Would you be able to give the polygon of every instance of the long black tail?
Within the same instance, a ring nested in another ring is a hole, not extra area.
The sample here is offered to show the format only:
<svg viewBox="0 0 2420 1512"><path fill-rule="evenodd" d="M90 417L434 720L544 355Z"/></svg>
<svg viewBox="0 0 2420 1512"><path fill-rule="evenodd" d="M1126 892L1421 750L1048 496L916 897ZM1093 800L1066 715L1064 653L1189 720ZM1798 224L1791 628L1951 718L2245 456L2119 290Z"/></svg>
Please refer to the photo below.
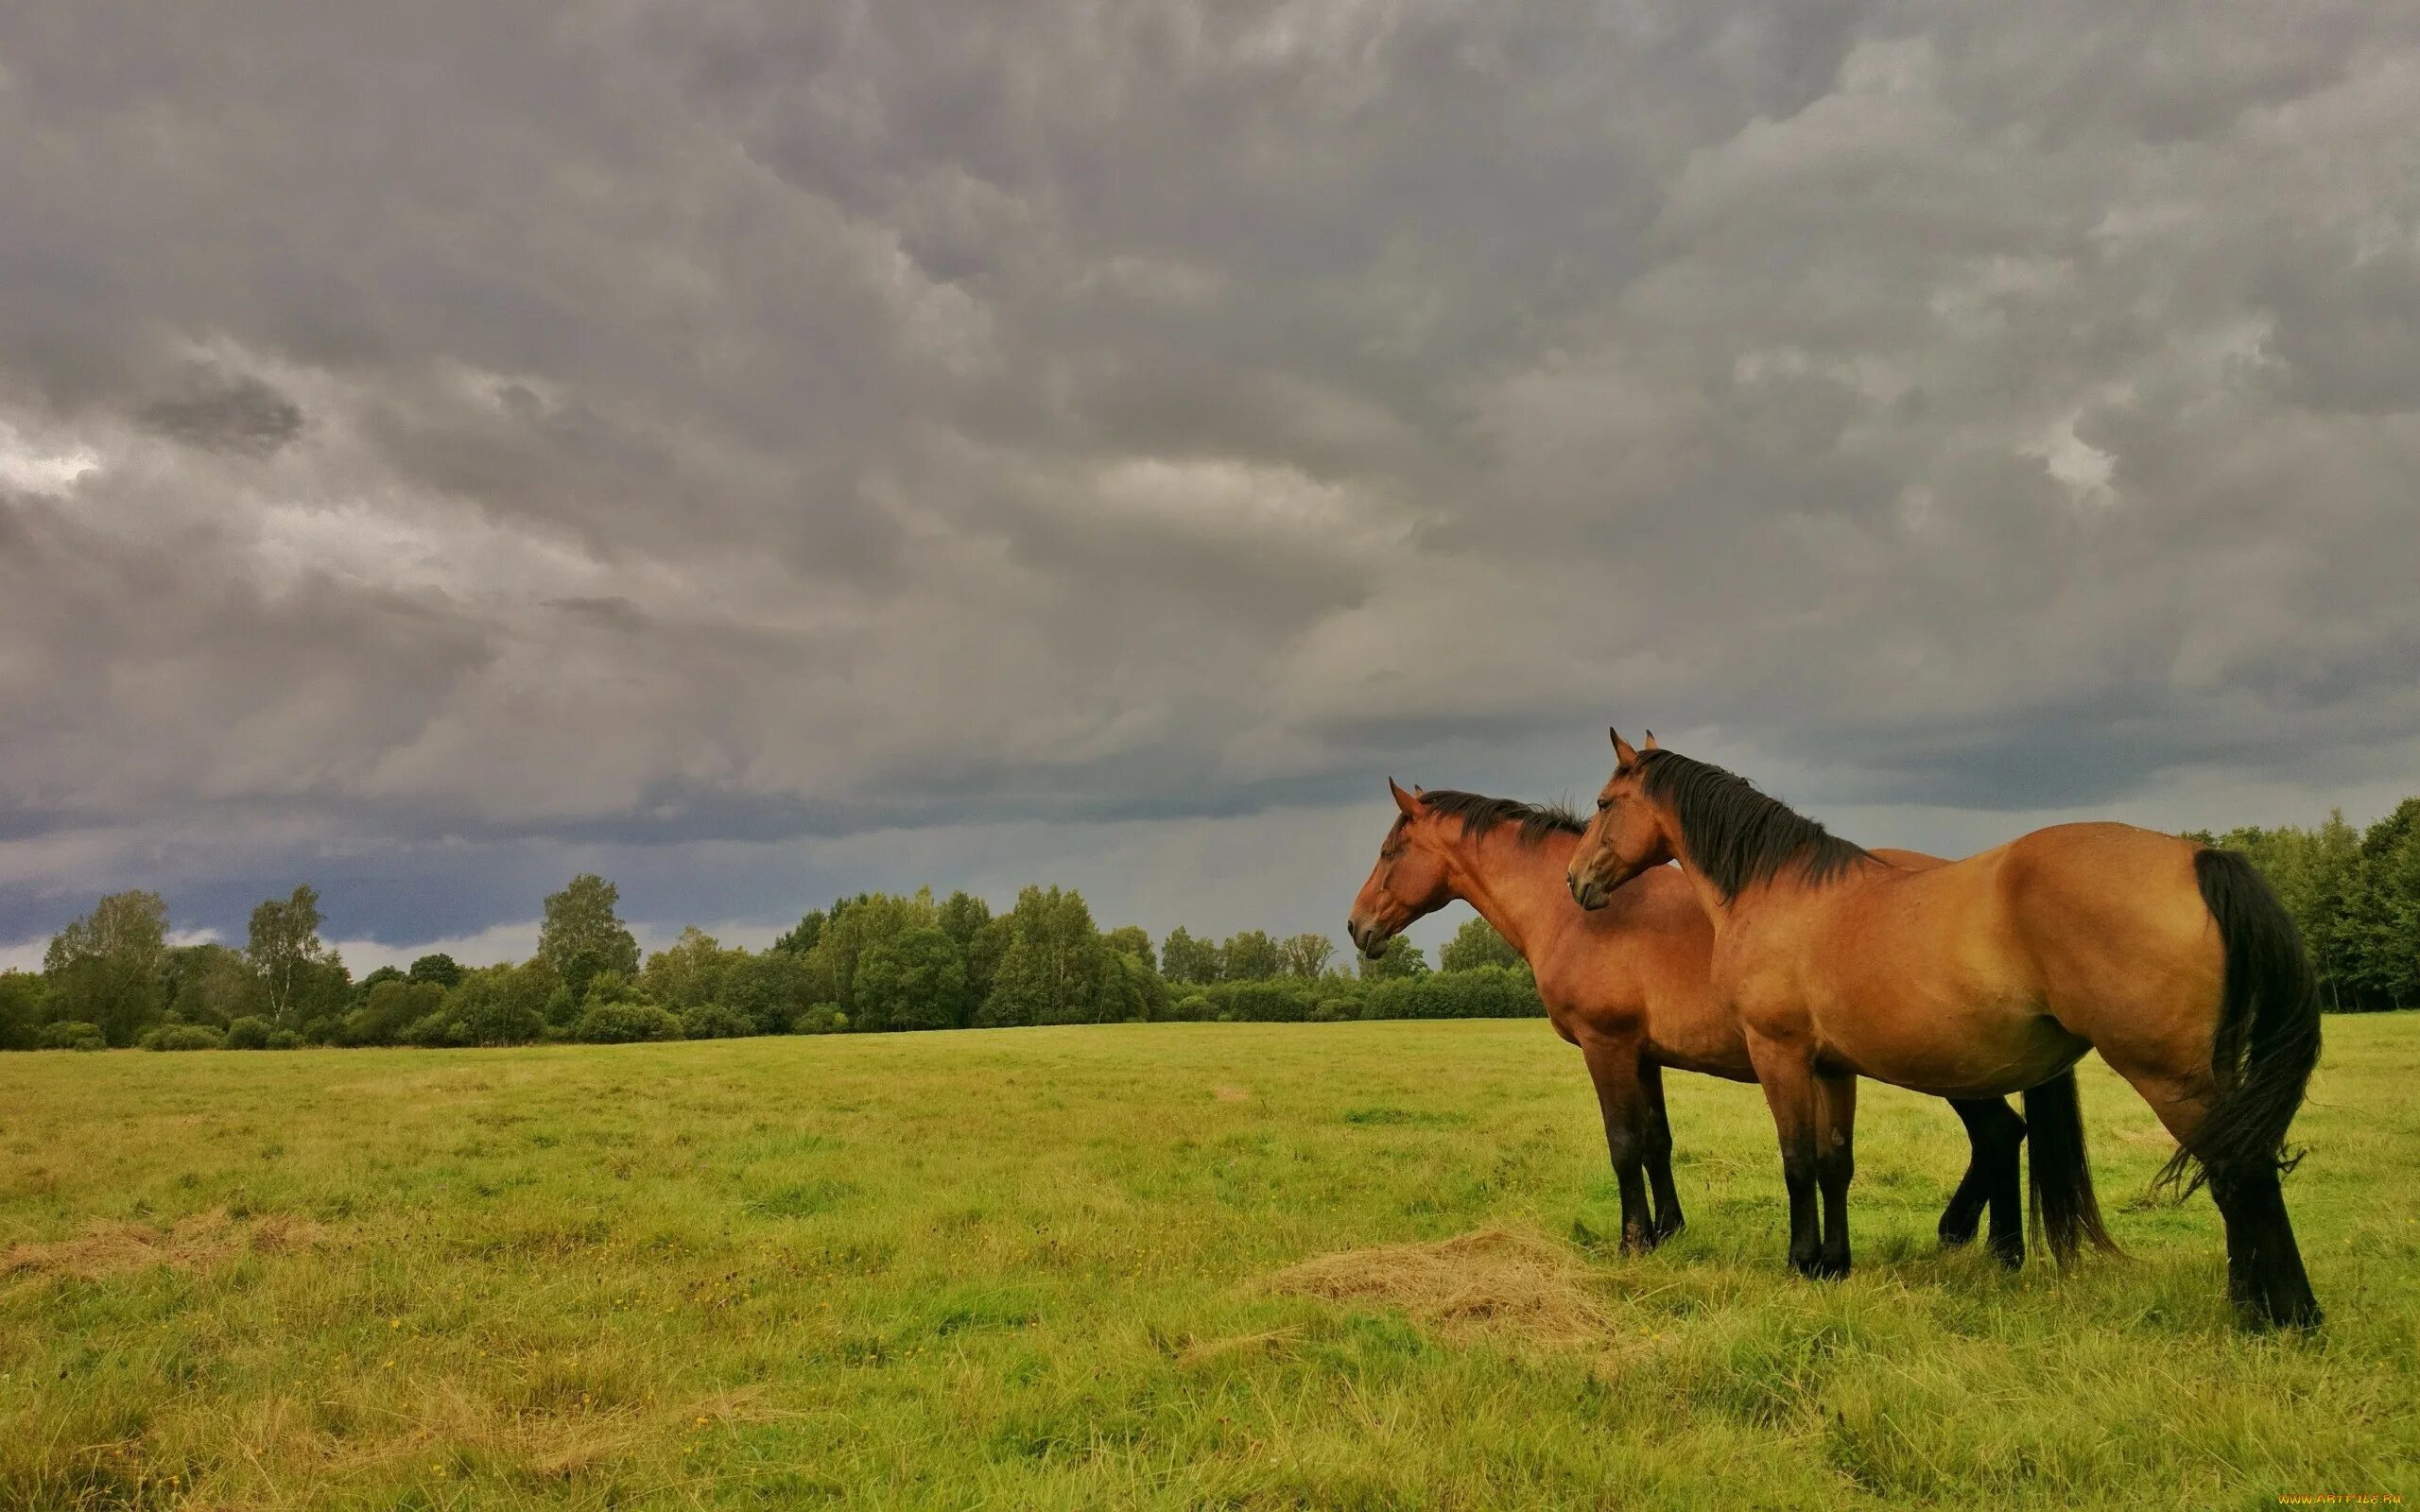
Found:
<svg viewBox="0 0 2420 1512"><path fill-rule="evenodd" d="M2159 1182L2189 1193L2214 1171L2289 1170L2299 1157L2287 1158L2284 1141L2321 1051L2321 1024L2314 978L2294 923L2263 878L2241 854L2211 847L2195 854L2198 885L2222 940L2226 958L2223 996L2212 1054L2218 1096L2206 1119L2160 1173Z"/></svg>
<svg viewBox="0 0 2420 1512"><path fill-rule="evenodd" d="M2045 1245L2061 1266L2073 1262L2084 1243L2112 1254L2120 1250L2106 1231L2091 1180L2075 1073L2071 1069L2024 1093L2025 1117L2031 1144L2029 1173L2031 1221L2037 1243Z"/></svg>

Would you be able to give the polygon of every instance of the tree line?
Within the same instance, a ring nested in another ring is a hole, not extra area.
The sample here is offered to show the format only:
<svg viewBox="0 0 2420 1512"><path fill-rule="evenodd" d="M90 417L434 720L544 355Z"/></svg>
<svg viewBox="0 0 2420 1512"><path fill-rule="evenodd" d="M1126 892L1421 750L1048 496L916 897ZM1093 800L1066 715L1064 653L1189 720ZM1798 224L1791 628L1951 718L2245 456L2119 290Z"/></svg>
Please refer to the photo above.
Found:
<svg viewBox="0 0 2420 1512"><path fill-rule="evenodd" d="M1217 942L1176 928L1157 946L1140 926L1101 930L1076 890L1028 885L1004 914L975 895L860 893L809 913L761 953L725 946L694 926L644 959L609 881L586 873L545 900L537 954L527 961L469 968L440 953L355 979L323 940L318 895L306 885L253 910L245 945L169 945L166 905L155 892L112 894L52 938L42 972L0 971L0 1048L276 1049L310 1045L478 1046L546 1041L617 1042L747 1036L1153 1021L1308 1022L1350 1019L1531 1016L1545 1013L1525 966L1485 920L1472 919L1442 949L1438 971L1408 939L1393 940L1383 958L1343 970L1327 936L1244 931Z"/></svg>
<svg viewBox="0 0 2420 1512"><path fill-rule="evenodd" d="M610 881L586 873L545 900L537 954L527 961L468 968L441 954L354 978L323 940L318 894L305 885L253 909L245 945L169 945L167 907L156 892L113 893L50 940L41 972L0 971L0 1048L280 1048L305 1045L459 1046L1159 1021L1321 1022L1353 1019L1536 1016L1545 1012L1525 964L1485 920L1472 918L1440 952L1436 971L1411 942L1398 936L1381 959L1344 967L1327 936L1244 931L1217 941L1175 927L1156 945L1140 926L1101 929L1077 890L1028 885L1004 914L975 895L859 893L811 912L762 952L724 946L694 926L644 960ZM2189 836L2244 852L2267 876L2300 926L2329 1010L2361 1011L2420 1005L2420 797L2360 831L2334 813L2321 825Z"/></svg>
<svg viewBox="0 0 2420 1512"><path fill-rule="evenodd" d="M2323 1006L2332 1011L2369 1011L2420 1005L2420 798L2409 798L2365 830L2357 830L2336 810L2316 829L2241 827L2218 835L2204 832L2187 836L2243 852L2263 872L2297 922L2318 979Z"/></svg>

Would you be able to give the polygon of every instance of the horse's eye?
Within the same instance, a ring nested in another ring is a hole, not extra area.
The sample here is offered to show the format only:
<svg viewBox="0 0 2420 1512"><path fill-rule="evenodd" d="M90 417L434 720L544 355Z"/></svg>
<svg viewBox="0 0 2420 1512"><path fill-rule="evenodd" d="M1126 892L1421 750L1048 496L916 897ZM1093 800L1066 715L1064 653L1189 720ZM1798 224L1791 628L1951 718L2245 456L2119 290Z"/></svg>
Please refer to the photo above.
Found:
<svg viewBox="0 0 2420 1512"><path fill-rule="evenodd" d="M1597 810L1601 813L1607 810L1613 805L1610 799L1600 797L1597 801L1596 806Z"/></svg>

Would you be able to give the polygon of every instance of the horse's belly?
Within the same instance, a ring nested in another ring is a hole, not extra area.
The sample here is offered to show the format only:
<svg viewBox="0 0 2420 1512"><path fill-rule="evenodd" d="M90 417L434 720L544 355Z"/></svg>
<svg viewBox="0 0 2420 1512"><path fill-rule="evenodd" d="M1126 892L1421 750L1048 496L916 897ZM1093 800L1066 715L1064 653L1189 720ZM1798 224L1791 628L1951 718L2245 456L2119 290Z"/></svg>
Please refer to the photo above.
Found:
<svg viewBox="0 0 2420 1512"><path fill-rule="evenodd" d="M1754 1081L1754 1074L1743 1040L1719 1044L1690 1041L1672 1043L1650 1040L1648 1054L1660 1064L1672 1069L1706 1074L1736 1081Z"/></svg>
<svg viewBox="0 0 2420 1512"><path fill-rule="evenodd" d="M2037 1086L2071 1064L2089 1047L2031 1005L1984 1002L1893 1005L1886 1012L1845 1002L1825 1005L1815 1014L1818 1062L1938 1096L1996 1096Z"/></svg>

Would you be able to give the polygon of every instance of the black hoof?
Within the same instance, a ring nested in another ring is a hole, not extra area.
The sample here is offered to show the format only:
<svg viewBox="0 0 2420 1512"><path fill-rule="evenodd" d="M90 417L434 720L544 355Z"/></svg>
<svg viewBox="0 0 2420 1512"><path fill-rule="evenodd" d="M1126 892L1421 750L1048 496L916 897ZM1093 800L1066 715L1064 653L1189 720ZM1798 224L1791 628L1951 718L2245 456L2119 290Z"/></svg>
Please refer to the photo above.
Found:
<svg viewBox="0 0 2420 1512"><path fill-rule="evenodd" d="M2307 1292L2299 1297L2271 1297L2259 1305L2238 1305L2247 1330L2256 1332L2308 1332L2317 1331L2323 1324L2323 1313L2314 1299Z"/></svg>
<svg viewBox="0 0 2420 1512"><path fill-rule="evenodd" d="M1980 1210L1963 1211L1954 1205L1944 1212L1938 1226L1939 1240L1946 1247L1959 1247L1973 1242L1978 1234L1980 1224Z"/></svg>

